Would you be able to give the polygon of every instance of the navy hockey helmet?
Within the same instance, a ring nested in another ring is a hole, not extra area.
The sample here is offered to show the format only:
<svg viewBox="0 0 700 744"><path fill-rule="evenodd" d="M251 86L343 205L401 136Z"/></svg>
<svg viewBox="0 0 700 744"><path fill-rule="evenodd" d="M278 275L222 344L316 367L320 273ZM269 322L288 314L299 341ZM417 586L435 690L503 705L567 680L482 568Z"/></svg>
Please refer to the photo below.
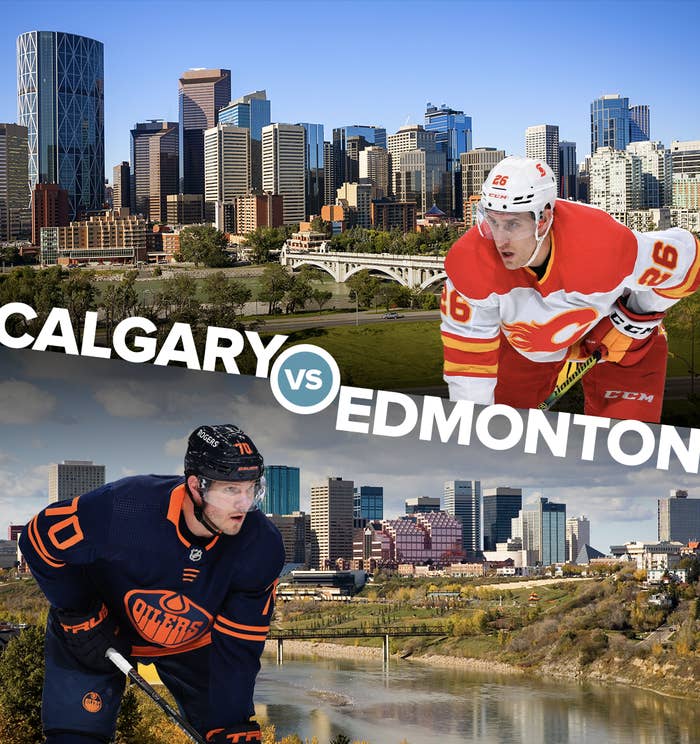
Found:
<svg viewBox="0 0 700 744"><path fill-rule="evenodd" d="M230 425L203 425L196 428L189 437L184 464L185 476L194 475L212 481L260 481L264 474L264 460L252 441L240 428Z"/></svg>

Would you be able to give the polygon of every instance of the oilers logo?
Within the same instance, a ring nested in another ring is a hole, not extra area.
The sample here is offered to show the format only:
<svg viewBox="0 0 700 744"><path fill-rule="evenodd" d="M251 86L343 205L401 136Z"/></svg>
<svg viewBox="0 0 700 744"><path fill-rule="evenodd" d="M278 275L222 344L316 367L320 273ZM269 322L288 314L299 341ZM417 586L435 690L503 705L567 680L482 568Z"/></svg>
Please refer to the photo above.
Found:
<svg viewBox="0 0 700 744"><path fill-rule="evenodd" d="M134 590L127 593L124 599L126 612L133 626L146 641L165 647L173 648L186 644L203 635L209 628L212 622L212 616L185 596L171 590Z"/></svg>

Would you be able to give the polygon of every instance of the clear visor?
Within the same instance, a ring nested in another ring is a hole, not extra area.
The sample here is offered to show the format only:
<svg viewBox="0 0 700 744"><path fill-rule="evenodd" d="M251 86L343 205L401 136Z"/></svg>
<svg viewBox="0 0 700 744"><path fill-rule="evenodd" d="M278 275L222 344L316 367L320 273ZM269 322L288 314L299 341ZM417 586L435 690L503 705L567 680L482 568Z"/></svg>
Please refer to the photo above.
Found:
<svg viewBox="0 0 700 744"><path fill-rule="evenodd" d="M258 481L213 481L202 478L199 481L201 494L205 503L220 509L225 509L240 513L252 511L260 508L265 494L265 479L263 475Z"/></svg>
<svg viewBox="0 0 700 744"><path fill-rule="evenodd" d="M537 237L538 224L533 218L533 212L498 212L486 209L479 202L476 212L478 230L483 237L494 242L499 242Z"/></svg>

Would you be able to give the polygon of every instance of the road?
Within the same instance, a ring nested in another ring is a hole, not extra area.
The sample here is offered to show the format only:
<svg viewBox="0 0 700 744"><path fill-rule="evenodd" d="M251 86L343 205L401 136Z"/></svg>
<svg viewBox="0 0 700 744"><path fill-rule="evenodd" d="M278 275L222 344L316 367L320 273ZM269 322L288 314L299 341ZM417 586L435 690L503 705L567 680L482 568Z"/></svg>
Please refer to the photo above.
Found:
<svg viewBox="0 0 700 744"><path fill-rule="evenodd" d="M383 314L364 311L357 313L353 311L347 312L327 314L298 316L290 318L275 316L265 317L264 330L279 333L285 333L308 328L317 328L356 325L365 325L377 323L392 324L420 321L432 321L439 322L440 314L438 310L412 311L404 313L400 313L401 317L393 320L383 319Z"/></svg>

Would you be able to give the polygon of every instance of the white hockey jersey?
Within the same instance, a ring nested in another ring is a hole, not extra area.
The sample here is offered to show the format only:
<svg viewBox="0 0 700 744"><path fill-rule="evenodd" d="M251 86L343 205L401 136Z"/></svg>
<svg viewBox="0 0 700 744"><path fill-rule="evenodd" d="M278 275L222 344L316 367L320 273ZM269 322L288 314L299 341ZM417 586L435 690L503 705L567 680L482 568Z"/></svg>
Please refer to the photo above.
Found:
<svg viewBox="0 0 700 744"><path fill-rule="evenodd" d="M700 284L700 243L691 233L679 227L645 234L630 230L603 211L587 205L557 200L551 234L551 251L545 273L540 280L531 268L506 269L492 242L482 237L475 226L452 245L445 262L447 276L441 300L444 374L452 400L463 399L491 405L497 378L500 342L505 338L520 354L535 362L555 362L564 359L570 346L588 333L598 322L610 314L618 297L625 296L627 308L636 313L663 312L683 297L694 293Z"/></svg>

